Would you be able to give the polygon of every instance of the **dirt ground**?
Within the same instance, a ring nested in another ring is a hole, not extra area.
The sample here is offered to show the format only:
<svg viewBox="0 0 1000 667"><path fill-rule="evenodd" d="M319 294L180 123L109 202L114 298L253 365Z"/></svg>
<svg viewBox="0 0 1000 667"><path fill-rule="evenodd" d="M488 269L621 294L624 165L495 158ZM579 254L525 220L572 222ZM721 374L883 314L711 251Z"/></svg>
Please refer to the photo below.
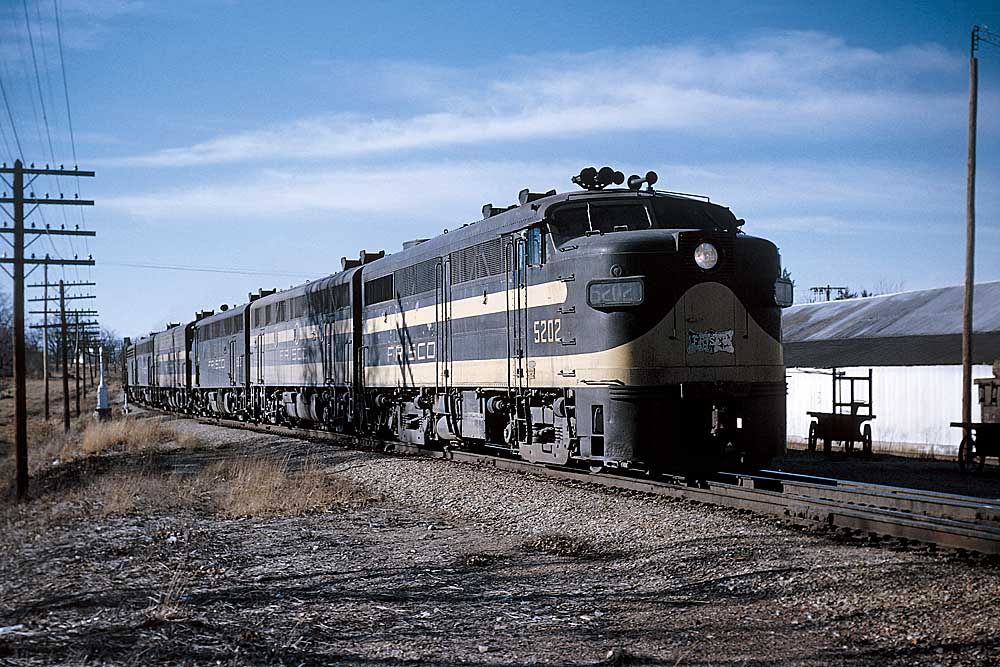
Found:
<svg viewBox="0 0 1000 667"><path fill-rule="evenodd" d="M31 503L16 506L8 496L0 504L0 664L21 665L534 665L915 665L995 665L1000 655L1000 562L925 549L864 544L832 534L798 530L770 518L480 467L350 450L300 440L153 417L129 426L144 435L141 443L103 441L83 433L55 448L35 442Z"/></svg>
<svg viewBox="0 0 1000 667"><path fill-rule="evenodd" d="M994 458L989 459L982 473L962 473L956 461L909 458L876 453L869 461L857 456L847 457L840 453L830 456L817 452L789 449L785 456L775 462L774 467L784 471L871 483L938 491L955 494L993 498L1000 498L1000 470Z"/></svg>

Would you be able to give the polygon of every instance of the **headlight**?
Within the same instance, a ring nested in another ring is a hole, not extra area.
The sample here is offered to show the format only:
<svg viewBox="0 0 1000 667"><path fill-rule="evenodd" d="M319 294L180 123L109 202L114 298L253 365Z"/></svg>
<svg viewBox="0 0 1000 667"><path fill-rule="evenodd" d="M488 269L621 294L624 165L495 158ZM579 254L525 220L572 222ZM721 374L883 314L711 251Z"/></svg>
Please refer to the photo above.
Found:
<svg viewBox="0 0 1000 667"><path fill-rule="evenodd" d="M640 305L644 300L644 282L642 278L632 277L633 278L598 280L588 283L587 297L588 303L593 308L614 308Z"/></svg>
<svg viewBox="0 0 1000 667"><path fill-rule="evenodd" d="M709 270L715 267L718 261L719 256L718 251L714 245L706 242L697 246L694 252L694 259L697 265L704 270Z"/></svg>

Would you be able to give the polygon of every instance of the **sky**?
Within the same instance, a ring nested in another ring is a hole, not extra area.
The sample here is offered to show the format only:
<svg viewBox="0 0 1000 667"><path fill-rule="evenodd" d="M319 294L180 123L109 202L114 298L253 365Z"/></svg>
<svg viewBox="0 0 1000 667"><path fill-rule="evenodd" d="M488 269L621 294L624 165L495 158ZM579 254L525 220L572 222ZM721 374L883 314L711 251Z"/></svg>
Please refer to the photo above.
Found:
<svg viewBox="0 0 1000 667"><path fill-rule="evenodd" d="M224 303L241 303L257 288L286 287L338 271L341 256L357 257L361 250L396 252L407 239L427 237L480 218L481 205L516 203L518 190L575 190L569 178L583 167L610 165L628 174L657 170L660 189L705 194L746 220L745 232L774 240L796 284L796 301L808 300L808 287L829 284L888 291L931 288L963 282L970 26L1000 24L1000 8L993 2L776 2L655 3L566 2L245 2L214 0L0 0L0 78L7 96L0 112L0 160L74 164L97 171L96 179L40 180L34 187L95 199L94 208L49 207L43 222L97 230L94 239L40 239L28 252L95 257L95 268L65 269L66 280L94 280L101 325L122 335L139 336ZM1000 46L980 47L976 281L1000 280Z"/></svg>

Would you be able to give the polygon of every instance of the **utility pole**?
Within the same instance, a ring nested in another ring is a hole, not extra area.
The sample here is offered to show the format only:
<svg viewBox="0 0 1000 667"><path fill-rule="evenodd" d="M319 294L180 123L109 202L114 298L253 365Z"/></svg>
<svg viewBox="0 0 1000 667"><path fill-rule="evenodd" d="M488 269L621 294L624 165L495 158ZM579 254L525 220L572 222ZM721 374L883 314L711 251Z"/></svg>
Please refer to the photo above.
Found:
<svg viewBox="0 0 1000 667"><path fill-rule="evenodd" d="M67 347L67 324L65 312L65 286L62 280L60 282L60 309L62 373L63 403L64 423L64 432L69 432L70 428L70 414L69 395Z"/></svg>
<svg viewBox="0 0 1000 667"><path fill-rule="evenodd" d="M95 282L72 282L50 283L46 282L27 286L31 288L45 288L46 297L28 299L27 302L42 302L44 306L43 310L31 310L28 314L42 314L46 317L43 325L31 325L33 329L43 328L43 335L47 340L48 328L61 327L62 316L74 316L76 320L77 344L78 350L81 346L79 333L86 330L86 325L78 320L81 315L96 316L98 311L78 309L67 311L63 307L60 311L60 323L48 323L49 301L67 301L85 299L94 299L97 295L89 294L66 295L66 288L75 287L96 286ZM48 297L47 293L49 288L60 288L61 284L60 296ZM86 387L84 374L84 396L86 396ZM65 345L65 339L60 339L60 344ZM79 377L77 383L77 392L79 395Z"/></svg>
<svg viewBox="0 0 1000 667"><path fill-rule="evenodd" d="M79 419L80 413L81 394L80 377L80 326L79 313L76 313L75 321L75 325L76 342L74 354L76 394L75 395L75 416Z"/></svg>
<svg viewBox="0 0 1000 667"><path fill-rule="evenodd" d="M4 162L0 168L0 179L11 188L11 197L4 191L0 203L13 205L13 215L2 209L13 223L13 227L2 226L0 233L12 234L14 258L0 258L0 264L13 264L13 273L8 272L14 283L14 314L13 351L15 383L15 424L16 492L19 502L27 499L28 487L26 381L25 314L24 309L25 265L35 265L94 265L93 259L54 260L47 257L43 260L25 257L25 234L36 234L29 244L44 234L93 235L79 230L61 230L25 228L26 219L41 205L56 204L93 205L93 201L78 199L39 197L29 190L27 198L24 191L41 175L94 176L93 172L59 169L36 169L33 164L27 169L18 158L10 168ZM26 204L33 207L26 215L24 209ZM13 178L8 182L5 175L9 175ZM25 184L25 176L31 179Z"/></svg>
<svg viewBox="0 0 1000 667"><path fill-rule="evenodd" d="M60 287L60 315L59 322L48 325L31 325L33 329L52 327L58 327L62 330L60 338L61 353L64 358L69 358L68 346L70 333L75 337L75 342L72 365L75 370L74 379L76 391L74 397L76 417L80 416L81 382L83 382L83 393L85 397L85 371L82 367L83 360L81 356L84 346L85 338L91 335L90 327L98 325L96 321L82 322L80 316L97 316L98 312L94 310L75 309L71 310L66 310L66 302L75 297L65 295L65 288L68 284L62 283ZM64 367L64 388L68 388L68 369ZM39 314L45 311L29 311L30 314ZM69 399L67 395L63 405L67 407ZM79 298L92 298L91 294ZM64 413L64 426L68 423Z"/></svg>
<svg viewBox="0 0 1000 667"><path fill-rule="evenodd" d="M43 267L43 282L46 286L44 290L44 314L43 323L45 326L43 329L43 370L44 392L44 418L47 423L50 418L50 399L49 378L48 341L48 264Z"/></svg>
<svg viewBox="0 0 1000 667"><path fill-rule="evenodd" d="M825 293L826 299L827 302L831 301L831 295L833 291L837 291L839 297L847 293L849 288L845 287L832 286L828 284L827 286L811 287L810 291L817 295Z"/></svg>
<svg viewBox="0 0 1000 667"><path fill-rule="evenodd" d="M966 202L966 233L965 278L963 306L962 345L962 422L966 425L963 430L963 438L971 437L971 429L967 426L972 420L972 395L973 315L975 239L975 205L976 149L978 93L978 60L976 55L981 41L1000 46L1000 36L992 32L985 26L974 25L971 32L970 51L970 79L968 121L967 191Z"/></svg>

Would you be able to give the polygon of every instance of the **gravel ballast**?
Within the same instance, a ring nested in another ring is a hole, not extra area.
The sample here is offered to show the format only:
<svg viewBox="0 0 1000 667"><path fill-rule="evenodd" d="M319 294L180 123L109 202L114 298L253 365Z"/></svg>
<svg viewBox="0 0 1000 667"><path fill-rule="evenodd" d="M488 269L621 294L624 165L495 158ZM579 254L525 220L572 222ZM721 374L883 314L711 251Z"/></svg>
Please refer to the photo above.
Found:
<svg viewBox="0 0 1000 667"><path fill-rule="evenodd" d="M990 665L1000 653L1000 565L995 561L921 548L880 545L792 527L770 518L687 502L452 462L340 449L329 445L178 420L171 427L197 437L201 448L163 453L165 464L181 470L244 454L313 461L335 478L363 487L374 500L362 506L284 517L225 518L194 507L104 516L40 499L33 510L6 508L0 519L4 537L0 552L0 629L0 647L0 661L15 664L133 664L165 661L174 664L585 664Z"/></svg>

